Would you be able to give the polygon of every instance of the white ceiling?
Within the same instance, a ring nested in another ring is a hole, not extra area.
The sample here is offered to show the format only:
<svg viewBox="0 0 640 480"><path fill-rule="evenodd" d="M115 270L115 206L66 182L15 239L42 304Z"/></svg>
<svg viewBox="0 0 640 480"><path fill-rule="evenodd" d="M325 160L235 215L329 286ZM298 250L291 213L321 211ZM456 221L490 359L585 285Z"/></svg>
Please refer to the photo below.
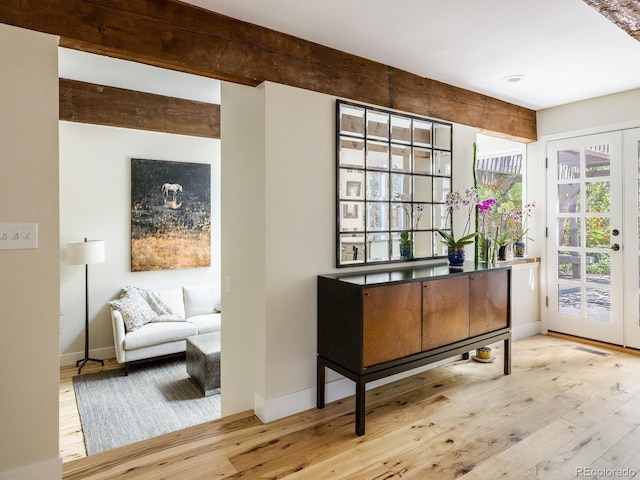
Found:
<svg viewBox="0 0 640 480"><path fill-rule="evenodd" d="M640 44L581 0L325 0L317 1L283 0L186 0L191 4L399 68L429 78L484 94L536 110L640 87ZM506 83L503 78L510 75L525 75L525 79L517 83Z"/></svg>

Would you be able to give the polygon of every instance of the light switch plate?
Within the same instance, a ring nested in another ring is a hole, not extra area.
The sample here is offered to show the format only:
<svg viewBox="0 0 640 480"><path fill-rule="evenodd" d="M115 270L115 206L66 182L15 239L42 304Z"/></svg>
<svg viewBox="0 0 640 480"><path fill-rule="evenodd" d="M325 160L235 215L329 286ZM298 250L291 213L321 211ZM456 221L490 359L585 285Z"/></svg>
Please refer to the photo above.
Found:
<svg viewBox="0 0 640 480"><path fill-rule="evenodd" d="M38 247L37 241L38 231L38 223L0 223L0 249L34 249Z"/></svg>

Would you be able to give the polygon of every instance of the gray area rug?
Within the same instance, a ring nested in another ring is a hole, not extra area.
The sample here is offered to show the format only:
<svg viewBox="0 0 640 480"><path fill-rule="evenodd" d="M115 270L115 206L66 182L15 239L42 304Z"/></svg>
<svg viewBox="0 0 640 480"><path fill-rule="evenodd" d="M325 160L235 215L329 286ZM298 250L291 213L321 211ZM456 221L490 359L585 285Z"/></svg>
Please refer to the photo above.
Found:
<svg viewBox="0 0 640 480"><path fill-rule="evenodd" d="M204 397L186 372L184 360L174 361L155 363L130 368L129 376L124 376L124 369L119 369L75 376L72 378L88 456L93 454L220 418L220 394Z"/></svg>

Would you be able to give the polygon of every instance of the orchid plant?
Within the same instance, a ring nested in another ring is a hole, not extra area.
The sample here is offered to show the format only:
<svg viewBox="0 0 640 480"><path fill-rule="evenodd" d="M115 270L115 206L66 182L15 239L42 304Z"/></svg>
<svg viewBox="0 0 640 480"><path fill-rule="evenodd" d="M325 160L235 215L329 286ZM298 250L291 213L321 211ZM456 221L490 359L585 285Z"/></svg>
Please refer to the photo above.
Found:
<svg viewBox="0 0 640 480"><path fill-rule="evenodd" d="M477 189L474 187L465 191L464 197L458 192L450 192L446 195L445 202L445 206L447 209L447 215L445 221L446 226L451 224L451 233L440 229L436 230L441 235L443 243L450 247L455 247L467 245L474 242L477 234L476 232L470 233L471 225L471 215L474 213L479 202ZM456 239L452 223L453 213L455 211L466 210L467 218L465 226L460 237Z"/></svg>

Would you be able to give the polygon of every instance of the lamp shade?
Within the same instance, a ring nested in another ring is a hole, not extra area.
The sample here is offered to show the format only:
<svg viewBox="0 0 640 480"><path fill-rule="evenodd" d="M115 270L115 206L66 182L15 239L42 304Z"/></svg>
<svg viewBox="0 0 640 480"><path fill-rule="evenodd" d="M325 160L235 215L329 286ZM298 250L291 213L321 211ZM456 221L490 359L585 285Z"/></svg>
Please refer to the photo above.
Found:
<svg viewBox="0 0 640 480"><path fill-rule="evenodd" d="M88 264L101 263L105 261L105 242L102 240L86 240L82 242L70 242L68 245L68 262L72 265L84 265Z"/></svg>

